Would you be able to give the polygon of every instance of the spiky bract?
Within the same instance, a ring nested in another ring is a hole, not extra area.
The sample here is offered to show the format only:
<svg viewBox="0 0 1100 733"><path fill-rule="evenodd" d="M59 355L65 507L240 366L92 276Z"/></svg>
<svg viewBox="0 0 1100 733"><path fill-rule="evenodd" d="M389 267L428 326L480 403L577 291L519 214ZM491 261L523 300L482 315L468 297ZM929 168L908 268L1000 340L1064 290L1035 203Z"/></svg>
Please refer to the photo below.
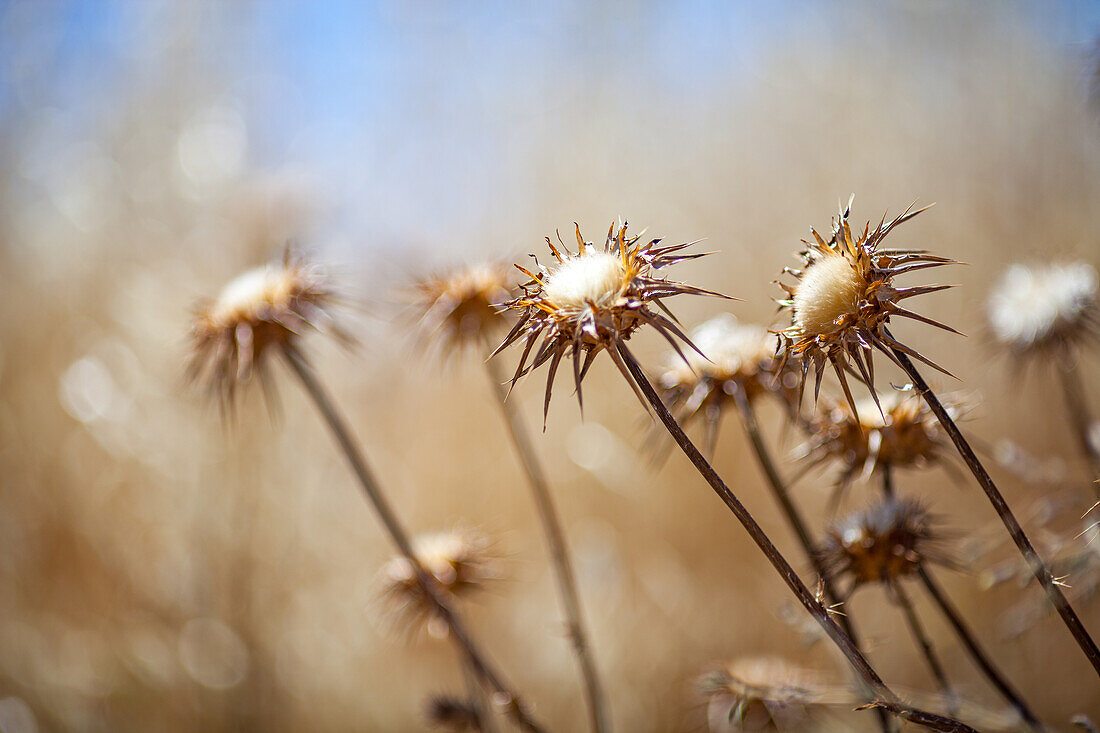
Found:
<svg viewBox="0 0 1100 733"><path fill-rule="evenodd" d="M683 358L680 343L692 345L662 301L666 298L682 294L726 296L658 276L656 271L682 261L699 257L709 253L683 254L694 242L659 247L661 239L643 242L640 235L627 236L627 223L612 224L602 247L585 241L576 226L577 253L570 252L559 237L559 246L545 239L556 262L550 267L542 266L535 257L535 271L516 266L532 280L520 286L524 293L505 305L518 313L518 321L493 355L522 340L524 348L511 383L527 372L549 362L543 414L548 410L554 377L561 360L570 356L577 395L581 401L581 383L595 357L605 349L631 385L636 387L617 350L641 325L650 325L669 341Z"/></svg>
<svg viewBox="0 0 1100 733"><path fill-rule="evenodd" d="M418 536L413 541L414 554L424 568L437 583L440 591L452 600L462 600L474 595L490 584L503 579L502 559L493 541L482 532L469 528L456 529ZM423 629L436 636L446 635L446 624L438 623L435 607L417 580L414 568L407 558L399 555L388 561L379 572L380 597L387 604L393 621L411 632L417 632Z"/></svg>
<svg viewBox="0 0 1100 733"><path fill-rule="evenodd" d="M1064 351L1096 339L1100 324L1100 306L1098 302L1098 278L1096 270L1086 262L1039 265L1012 264L1006 271L991 293L988 304L988 314L994 338L1016 355L1035 356L1044 353Z"/></svg>
<svg viewBox="0 0 1100 733"><path fill-rule="evenodd" d="M466 346L484 350L506 321L501 306L509 299L511 283L507 266L495 263L482 263L459 268L451 272L433 274L413 284L413 296L416 308L420 311L420 324L426 336L434 340L444 349L449 351Z"/></svg>
<svg viewBox="0 0 1100 733"><path fill-rule="evenodd" d="M923 250L882 249L882 242L893 229L927 209L908 209L887 223L885 216L873 230L869 222L858 236L853 234L849 221L851 203L850 199L834 221L832 236L826 241L816 230L812 230L813 239L800 254L804 266L800 269L784 268L784 273L794 276L795 284L778 283L788 295L778 303L790 313L790 326L778 332L782 339L782 352L788 357L800 357L803 387L811 365L814 372L815 388L819 388L825 366L831 364L850 402L854 405L846 373L866 383L874 396L872 351L878 350L897 363L891 350L896 349L941 371L949 373L914 350L894 339L886 327L892 316L914 319L956 333L951 327L901 307L898 302L908 298L945 289L947 285L899 287L893 282L897 276L923 269L956 263Z"/></svg>
<svg viewBox="0 0 1100 733"><path fill-rule="evenodd" d="M192 349L188 371L192 381L200 384L225 407L231 406L238 387L249 382L255 374L262 382L266 377L265 366L270 354L280 351L299 351L301 337L310 330L327 332L344 342L351 342L350 337L332 321L330 309L336 300L336 294L328 280L317 266L300 257L293 256L288 249L281 262L248 271L229 283L217 299L201 304L194 316L191 329Z"/></svg>
<svg viewBox="0 0 1100 733"><path fill-rule="evenodd" d="M777 658L746 657L737 659L702 679L702 689L708 700L708 722L711 733L726 733L743 730L761 731L802 729L824 710L826 705L849 702L854 696L824 682L818 674Z"/></svg>
<svg viewBox="0 0 1100 733"><path fill-rule="evenodd" d="M849 592L862 584L879 582L888 583L916 572L917 568L924 562L951 563L938 547L940 538L935 529L935 519L920 501L914 499L888 497L833 523L828 529L822 548L822 557L827 572L850 583Z"/></svg>

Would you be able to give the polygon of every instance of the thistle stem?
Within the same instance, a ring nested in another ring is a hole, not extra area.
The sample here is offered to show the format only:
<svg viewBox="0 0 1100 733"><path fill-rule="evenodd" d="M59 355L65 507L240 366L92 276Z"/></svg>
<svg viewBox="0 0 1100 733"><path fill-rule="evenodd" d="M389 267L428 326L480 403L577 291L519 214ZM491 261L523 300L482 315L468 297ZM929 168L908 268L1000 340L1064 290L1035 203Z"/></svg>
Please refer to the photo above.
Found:
<svg viewBox="0 0 1100 733"><path fill-rule="evenodd" d="M950 714L956 714L957 702L956 698L932 644L922 625L915 608L900 582L888 582L888 586L892 592L898 605L902 610L908 627L939 687L946 700Z"/></svg>
<svg viewBox="0 0 1100 733"><path fill-rule="evenodd" d="M830 616L829 612L814 596L745 507L729 488L684 432L658 395L640 365L626 346L620 342L611 346L626 366L633 381L671 436L697 470L740 522L753 540L800 602L822 627L829 637L839 648L856 672L874 692L876 699L869 707L882 707L900 718L939 731L974 731L974 729L954 719L909 707L903 703L885 684L852 640Z"/></svg>
<svg viewBox="0 0 1100 733"><path fill-rule="evenodd" d="M1078 441L1082 453L1088 462L1093 474L1093 478L1100 478L1100 448L1093 436L1094 428L1092 416L1088 408L1085 391L1076 367L1076 358L1072 352L1067 351L1058 358L1058 370L1070 422ZM1093 484L1098 496L1100 496L1100 484Z"/></svg>
<svg viewBox="0 0 1100 733"><path fill-rule="evenodd" d="M518 727L531 733L543 733L543 728L528 715L516 694L511 691L472 639L460 618L440 593L435 582L423 567L415 555L408 536L381 490L347 424L306 360L297 350L292 348L283 350L287 363L298 378L332 433L368 499L394 543L415 572L418 583L438 615L446 624L452 636L468 660L471 669L482 683L492 690L495 696L506 701L507 713Z"/></svg>
<svg viewBox="0 0 1100 733"><path fill-rule="evenodd" d="M898 349L892 349L893 356L903 368L953 442L960 455L982 488L1030 568L1077 643L1100 676L1100 651L1058 586L1058 582L1035 550L1030 540L1012 512L1006 501L943 405L932 391L908 356Z"/></svg>
<svg viewBox="0 0 1100 733"><path fill-rule="evenodd" d="M765 442L751 400L739 387L733 392L733 397L758 462L774 497L801 546L814 571L820 580L826 599L830 605L837 605L841 598L835 591L829 574L825 569L809 530L778 471ZM858 648L859 642L851 617L842 613L837 621ZM884 731L889 731L889 723L884 711L879 709L880 722Z"/></svg>
<svg viewBox="0 0 1100 733"><path fill-rule="evenodd" d="M997 668L979 644L974 635L950 600L923 564L918 566L918 574L927 592L953 629L974 662L998 691L1018 712L1023 720L1034 730L1043 730L1043 726L1027 704L1007 679Z"/></svg>
<svg viewBox="0 0 1100 733"><path fill-rule="evenodd" d="M487 372L514 446L528 480L549 550L571 642L583 679L591 729L600 733L606 733L611 730L607 705L585 630L581 604L567 542L545 475L525 426L513 403L508 401L503 377L495 360L486 361Z"/></svg>

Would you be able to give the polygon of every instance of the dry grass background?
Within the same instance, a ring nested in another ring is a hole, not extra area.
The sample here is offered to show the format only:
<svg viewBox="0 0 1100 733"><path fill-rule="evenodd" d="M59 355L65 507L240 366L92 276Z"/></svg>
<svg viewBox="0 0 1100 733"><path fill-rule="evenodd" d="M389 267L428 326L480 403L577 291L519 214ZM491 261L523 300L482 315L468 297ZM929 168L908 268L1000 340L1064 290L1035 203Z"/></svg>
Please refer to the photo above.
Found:
<svg viewBox="0 0 1100 733"><path fill-rule="evenodd" d="M962 287L926 299L920 311L970 334L964 340L905 323L895 330L964 379L933 386L981 394L969 435L1020 443L1085 496L1087 473L1063 421L1058 386L1040 370L1020 379L984 338L983 300L992 281L1010 260L1073 257L1100 264L1100 128L1089 98L1089 49L1054 43L1023 7L998 4L817 4L794 9L757 44L739 73L683 79L645 56L716 53L714 46L663 49L667 8L568 9L555 25L529 28L543 64L460 81L476 103L450 111L429 98L447 80L447 59L478 53L473 24L447 25L446 13L415 5L384 10L397 38L432 54L409 53L410 98L393 116L419 114L403 153L382 150L399 137L384 138L347 167L403 172L361 202L295 165L273 166L253 147L236 168L187 150L197 117L224 110L236 103L231 69L212 74L209 51L230 47L263 6L168 6L151 15L152 33L128 83L96 90L94 122L74 123L51 99L47 34L54 12L32 3L2 8L4 63L17 91L0 120L0 476L0 726L5 730L416 730L425 695L461 686L452 648L429 640L407 645L379 625L371 580L391 550L313 412L290 380L282 380L282 417L272 422L256 393L228 428L184 386L181 366L190 307L241 269L267 259L293 236L331 263L365 312L348 320L365 346L353 355L316 341L316 363L341 400L400 513L414 532L471 522L500 534L514 578L469 611L474 630L553 730L579 730L584 713L533 508L476 358L430 363L415 350L395 294L404 276L460 259L541 252L541 236L577 221L594 237L617 215L670 239L704 238L720 254L678 268L680 278L744 298L729 309L745 320L770 321L775 279L811 226L826 227L838 199L855 190L858 220L900 210L915 198L938 205L896 233L895 246L923 246L970 263L943 276ZM843 666L823 644L809 650L782 617L790 596L733 520L677 454L657 471L645 463L646 417L609 363L600 363L586 391L586 419L564 398L555 402L540 446L574 549L592 638L618 730L699 730L705 723L693 678L714 663L743 654L783 654L842 678ZM1036 587L977 590L975 576L939 574L1010 676L1055 726L1079 710L1100 718L1096 681L1059 622L1047 617L1020 638L999 641L1003 611ZM901 689L934 688L895 612L873 588L851 601L881 673ZM723 430L716 466L793 560L801 555L769 498L734 420ZM899 476L903 491L920 494L963 536L997 521L975 486L937 471ZM997 703L938 619L930 623L953 680L975 701ZM996 474L1014 507L1024 508L1046 490L1001 470ZM821 520L829 479L815 474L798 485L797 497ZM726 305L698 298L678 305L677 314L692 326ZM469 143L469 166L439 167L431 150ZM512 394L536 426L543 392L532 382ZM1100 407L1100 355L1082 364L1094 403ZM649 334L637 345L644 362L655 365L665 349ZM1100 607L1082 602L1083 620L1100 634ZM837 714L833 727L870 726L870 718ZM767 414L767 431L780 440L779 415ZM849 507L869 494L862 485L850 494Z"/></svg>

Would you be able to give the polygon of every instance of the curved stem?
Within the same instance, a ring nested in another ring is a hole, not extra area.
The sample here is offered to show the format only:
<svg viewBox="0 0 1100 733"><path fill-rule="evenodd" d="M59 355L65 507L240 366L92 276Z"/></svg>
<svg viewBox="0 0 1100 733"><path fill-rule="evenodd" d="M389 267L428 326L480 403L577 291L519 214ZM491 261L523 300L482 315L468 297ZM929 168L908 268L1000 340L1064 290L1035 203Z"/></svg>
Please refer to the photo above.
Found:
<svg viewBox="0 0 1100 733"><path fill-rule="evenodd" d="M1075 640L1096 671L1100 676L1100 651L1058 586L1058 581L1041 559L1002 495L945 408L929 387L909 357L899 349L892 349L892 356L903 368L934 414L983 490L1027 563Z"/></svg>
<svg viewBox="0 0 1100 733"><path fill-rule="evenodd" d="M700 474L732 512L787 585L804 607L818 622L832 641L842 652L856 672L872 690L877 698L869 707L882 707L900 718L938 731L974 731L974 729L956 720L907 706L888 688L852 640L831 617L826 608L817 600L746 508L733 493L688 437L657 394L642 368L625 344L617 343L611 347L615 356L625 365L633 382L678 445Z"/></svg>
<svg viewBox="0 0 1100 733"><path fill-rule="evenodd" d="M923 627L912 603L900 582L888 582L887 586L893 593L898 604L902 610L911 633L940 688L948 704L950 713L955 714L957 703L956 698L932 644Z"/></svg>
<svg viewBox="0 0 1100 733"><path fill-rule="evenodd" d="M765 442L752 403L744 392L739 388L734 392L733 397L756 457L774 497L801 546L820 582L826 599L831 606L837 605L841 599L836 592L829 574L825 569L809 530L778 471ZM851 616L842 613L838 618L839 624L858 648L859 642ZM877 710L883 730L888 731L890 727L885 711Z"/></svg>
<svg viewBox="0 0 1100 733"><path fill-rule="evenodd" d="M610 730L608 710L585 631L579 594L565 536L548 484L534 448L521 417L507 398L504 379L494 359L486 362L489 378L516 451L528 480L550 553L568 629L568 633L581 671L592 730L603 733Z"/></svg>
<svg viewBox="0 0 1100 733"><path fill-rule="evenodd" d="M312 368L298 351L289 347L282 352L287 362L318 409L348 461L357 479L394 543L416 573L418 583L439 616L446 624L453 637L465 655L472 670L483 684L493 690L495 696L504 700L508 714L521 729L534 733L542 733L543 728L527 714L517 695L509 689L481 651L477 647L457 614L440 593L435 582L423 567L413 552L409 538L368 467L365 459L342 416L315 375Z"/></svg>
<svg viewBox="0 0 1100 733"><path fill-rule="evenodd" d="M1072 352L1066 351L1056 361L1070 422L1083 455L1089 463L1094 478L1100 478L1100 448L1093 437L1093 420L1089 410L1083 385L1076 367L1076 361ZM1093 483L1099 497L1100 495L1100 484Z"/></svg>
<svg viewBox="0 0 1100 733"><path fill-rule="evenodd" d="M923 564L918 566L918 574L927 592L949 623L975 663L991 683L1018 712L1023 720L1034 730L1043 730L1043 726L1027 704L1003 674L999 671L979 644L973 633L963 620L960 614Z"/></svg>

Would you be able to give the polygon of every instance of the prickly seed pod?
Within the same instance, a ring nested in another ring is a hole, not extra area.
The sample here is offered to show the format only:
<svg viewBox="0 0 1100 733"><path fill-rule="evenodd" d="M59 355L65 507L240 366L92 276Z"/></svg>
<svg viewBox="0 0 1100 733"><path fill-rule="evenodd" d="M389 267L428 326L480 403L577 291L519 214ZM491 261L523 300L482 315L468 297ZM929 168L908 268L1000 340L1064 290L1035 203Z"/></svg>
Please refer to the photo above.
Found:
<svg viewBox="0 0 1100 733"><path fill-rule="evenodd" d="M994 338L1016 356L1029 357L1066 351L1095 340L1100 329L1100 308L1097 295L1099 284L1096 270L1086 262L1033 265L1014 264L1009 267L991 292L988 303L988 316Z"/></svg>
<svg viewBox="0 0 1100 733"><path fill-rule="evenodd" d="M202 386L225 407L231 407L238 388L256 376L264 383L269 356L279 352L300 352L302 337L310 331L326 332L347 344L351 338L333 322L330 310L338 298L331 285L320 269L303 258L294 256L288 248L281 262L248 271L230 282L216 299L201 304L194 315L191 328L192 346L188 369L190 379Z"/></svg>
<svg viewBox="0 0 1100 733"><path fill-rule="evenodd" d="M951 465L952 446L935 417L919 394L913 391L894 391L881 397L878 403L870 399L857 401L854 412L849 402L830 398L823 398L816 414L802 423L809 438L796 450L796 457L806 463L808 468L833 463L841 468L836 483L837 496L858 476L867 477L886 468L923 468L934 465ZM954 420L966 415L966 403L960 398L948 396L941 399Z"/></svg>
<svg viewBox="0 0 1100 733"><path fill-rule="evenodd" d="M556 263L549 267L537 263L534 272L517 265L531 280L521 286L523 294L505 304L519 319L493 355L522 340L524 348L512 381L513 385L524 373L549 363L543 415L548 411L554 377L561 361L571 357L574 385L581 402L581 383L595 357L605 349L629 383L638 391L617 350L642 325L652 326L682 355L681 343L693 348L662 300L681 294L726 296L659 276L657 271L682 261L699 257L709 253L683 254L693 242L661 247L659 238L643 243L640 235L628 236L626 222L619 226L612 224L602 247L585 241L576 227L577 253L570 252L560 239L557 246L545 238Z"/></svg>
<svg viewBox="0 0 1100 733"><path fill-rule="evenodd" d="M703 678L701 688L708 701L707 710L710 733L728 733L747 730L753 731L802 730L819 718L828 705L851 702L853 696L839 688L828 685L818 674L777 658L746 657L737 659Z"/></svg>
<svg viewBox="0 0 1100 733"><path fill-rule="evenodd" d="M889 497L833 523L827 531L822 551L822 557L827 573L850 581L849 592L863 584L879 582L889 583L912 574L925 562L951 564L939 549L939 536L935 529L935 519L919 500Z"/></svg>
<svg viewBox="0 0 1100 733"><path fill-rule="evenodd" d="M506 324L502 306L510 297L511 278L507 266L495 263L483 263L459 268L447 273L434 274L412 284L412 299L419 314L420 325L426 338L433 340L443 349L448 352L468 346L483 350Z"/></svg>
<svg viewBox="0 0 1100 733"><path fill-rule="evenodd" d="M686 360L676 353L670 353L666 360L667 366L656 381L666 404L682 424L701 418L706 426L707 444L713 447L722 413L733 404L734 394L739 391L751 402L763 395L773 395L792 408L797 391L797 374L788 370L781 370L775 351L775 337L762 326L740 323L732 314L720 314L692 331L690 337L700 353L689 351L684 354Z"/></svg>
<svg viewBox="0 0 1100 733"><path fill-rule="evenodd" d="M790 326L780 332L782 354L800 358L803 387L812 364L817 389L827 364L832 366L850 403L854 405L846 374L866 383L874 397L872 351L877 350L896 362L892 350L896 349L944 373L948 372L913 349L895 340L886 327L892 317L910 318L957 334L951 327L910 311L900 305L901 300L951 287L947 285L898 286L894 281L898 276L916 271L956 263L923 250L884 249L881 245L892 229L925 211L908 209L888 222L884 219L872 230L868 222L862 233L854 234L849 223L851 199L834 222L832 236L827 241L813 229L813 239L800 254L804 265L799 269L784 268L784 272L796 278L794 284L779 283L788 296L779 303L790 315Z"/></svg>
<svg viewBox="0 0 1100 733"><path fill-rule="evenodd" d="M503 561L493 541L481 532L466 528L456 529L418 536L413 541L414 554L428 574L437 582L441 592L453 600L464 600L484 590L486 586L503 579ZM447 632L446 624L437 617L435 608L417 581L415 570L404 556L398 555L387 562L378 573L379 596L386 605L391 620L411 633L427 630L432 636L444 636Z"/></svg>

